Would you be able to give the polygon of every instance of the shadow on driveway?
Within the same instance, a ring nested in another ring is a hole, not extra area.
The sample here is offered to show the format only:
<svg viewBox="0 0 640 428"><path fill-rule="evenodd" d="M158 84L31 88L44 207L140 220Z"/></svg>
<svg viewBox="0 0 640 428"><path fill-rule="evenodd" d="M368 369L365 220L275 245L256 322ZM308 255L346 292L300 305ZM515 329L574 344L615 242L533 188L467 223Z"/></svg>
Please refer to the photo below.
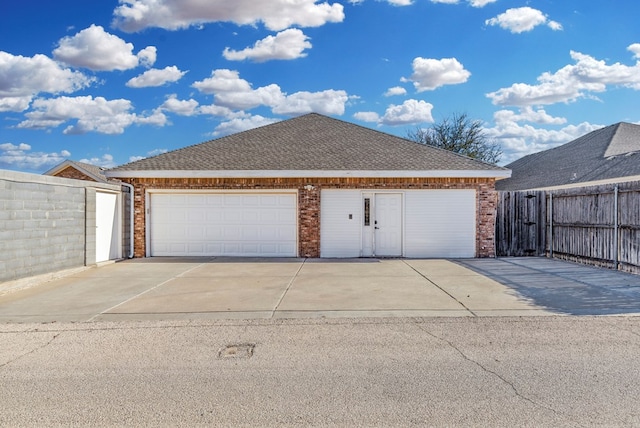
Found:
<svg viewBox="0 0 640 428"><path fill-rule="evenodd" d="M455 260L458 264L490 278L512 289L535 304L558 314L575 315L611 315L640 314L640 276L617 271L548 258L527 257L515 258Z"/></svg>

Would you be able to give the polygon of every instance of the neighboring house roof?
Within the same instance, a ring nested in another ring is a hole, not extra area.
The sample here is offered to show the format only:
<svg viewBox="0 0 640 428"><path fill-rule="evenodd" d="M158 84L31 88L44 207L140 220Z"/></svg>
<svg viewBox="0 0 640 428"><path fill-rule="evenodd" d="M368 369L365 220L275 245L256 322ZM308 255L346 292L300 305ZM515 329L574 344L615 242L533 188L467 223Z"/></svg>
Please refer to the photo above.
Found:
<svg viewBox="0 0 640 428"><path fill-rule="evenodd" d="M441 171L441 176L477 176L506 177L510 174L507 169L475 160L443 150L318 114L313 113L242 132L123 165L107 171L108 177L158 177L211 176L211 172L216 171L215 176L235 177L248 176L274 177L281 176L384 176L391 172L405 171L419 177L429 170L433 177L433 171Z"/></svg>
<svg viewBox="0 0 640 428"><path fill-rule="evenodd" d="M80 173L97 182L105 183L109 182L104 172L105 168L86 163L69 160L66 160L52 168L42 175L57 176L68 168L72 168L80 172Z"/></svg>
<svg viewBox="0 0 640 428"><path fill-rule="evenodd" d="M526 156L508 165L512 172L511 178L496 182L497 190L517 190L584 186L582 185L626 181L640 179L640 125L621 122L589 133L577 139L558 147Z"/></svg>

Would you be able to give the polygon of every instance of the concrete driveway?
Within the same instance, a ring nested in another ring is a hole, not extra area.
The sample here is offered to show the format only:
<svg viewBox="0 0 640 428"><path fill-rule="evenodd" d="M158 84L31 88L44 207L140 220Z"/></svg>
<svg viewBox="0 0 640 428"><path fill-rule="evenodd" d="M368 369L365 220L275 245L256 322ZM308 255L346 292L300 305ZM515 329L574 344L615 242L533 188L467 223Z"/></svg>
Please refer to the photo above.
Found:
<svg viewBox="0 0 640 428"><path fill-rule="evenodd" d="M30 288L0 295L0 322L71 322L176 319L354 317L544 315L551 313L498 282L451 261L440 260L362 259L338 260L315 259L151 258L129 260L86 270Z"/></svg>
<svg viewBox="0 0 640 428"><path fill-rule="evenodd" d="M570 314L585 315L640 313L640 276L542 258L448 260L358 259L340 260L316 259L149 258L129 260L86 270L30 288L3 294L0 284L0 322L67 322L186 319L241 319L343 317L520 316Z"/></svg>

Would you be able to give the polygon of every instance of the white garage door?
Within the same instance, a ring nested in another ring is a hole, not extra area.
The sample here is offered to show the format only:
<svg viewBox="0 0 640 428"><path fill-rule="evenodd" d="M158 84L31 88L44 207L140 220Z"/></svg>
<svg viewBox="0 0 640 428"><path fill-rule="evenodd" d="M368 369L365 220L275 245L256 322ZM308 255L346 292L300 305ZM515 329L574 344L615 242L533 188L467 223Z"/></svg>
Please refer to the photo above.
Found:
<svg viewBox="0 0 640 428"><path fill-rule="evenodd" d="M405 257L428 258L446 257L451 258L470 258L475 257L476 236L476 199L475 190L428 190L424 191L406 191L406 209L405 228L406 238Z"/></svg>
<svg viewBox="0 0 640 428"><path fill-rule="evenodd" d="M250 194L246 193L224 194L187 193L183 194L164 193L150 193L149 231L150 256L240 256L293 257L297 255L297 214L296 194Z"/></svg>
<svg viewBox="0 0 640 428"><path fill-rule="evenodd" d="M435 258L439 257L466 258L475 257L476 233L476 190L389 190L384 192L351 190L330 190L321 191L321 257L402 256L416 258Z"/></svg>

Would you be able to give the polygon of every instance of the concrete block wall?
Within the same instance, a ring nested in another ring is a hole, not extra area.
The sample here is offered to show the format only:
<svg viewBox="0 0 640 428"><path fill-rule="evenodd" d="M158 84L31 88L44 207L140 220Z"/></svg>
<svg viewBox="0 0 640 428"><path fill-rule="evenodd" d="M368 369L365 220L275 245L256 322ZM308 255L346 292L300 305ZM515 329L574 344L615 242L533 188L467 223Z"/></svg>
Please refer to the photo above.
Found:
<svg viewBox="0 0 640 428"><path fill-rule="evenodd" d="M0 283L95 263L95 187L118 190L120 186L109 185L62 178L0 170Z"/></svg>

